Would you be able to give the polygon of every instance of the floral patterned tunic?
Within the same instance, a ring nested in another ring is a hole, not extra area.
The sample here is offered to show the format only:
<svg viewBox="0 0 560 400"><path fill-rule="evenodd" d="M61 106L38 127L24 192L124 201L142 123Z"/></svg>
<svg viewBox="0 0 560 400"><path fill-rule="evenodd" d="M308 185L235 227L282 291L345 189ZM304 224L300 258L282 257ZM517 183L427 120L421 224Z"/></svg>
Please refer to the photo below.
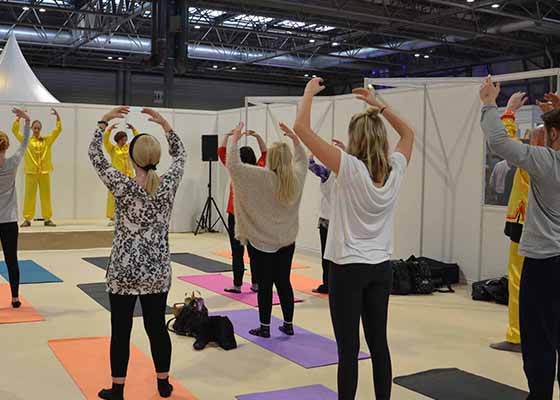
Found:
<svg viewBox="0 0 560 400"><path fill-rule="evenodd" d="M168 292L171 285L171 275L168 233L173 204L176 192L183 175L186 155L182 142L175 132L170 132L167 137L172 164L168 171L161 178L161 182L156 192L151 196L132 179L115 169L106 158L103 152L103 129L97 129L89 148L89 157L100 178L115 198L115 231L112 250L106 276L108 291L113 294L124 295L141 295Z"/></svg>

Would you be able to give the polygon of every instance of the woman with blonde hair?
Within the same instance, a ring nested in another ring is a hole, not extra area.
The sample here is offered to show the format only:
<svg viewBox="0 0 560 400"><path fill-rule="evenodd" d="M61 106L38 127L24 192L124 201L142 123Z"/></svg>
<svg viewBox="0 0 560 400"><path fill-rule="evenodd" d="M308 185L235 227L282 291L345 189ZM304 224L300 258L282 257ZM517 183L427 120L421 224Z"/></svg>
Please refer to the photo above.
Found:
<svg viewBox="0 0 560 400"><path fill-rule="evenodd" d="M144 134L137 135L130 144L129 153L135 172L135 178L130 178L110 165L103 152L103 134L111 120L123 117L129 113L129 107L117 107L102 117L89 148L89 156L93 165L102 181L115 197L115 231L112 250L107 271L107 283L111 308L111 344L110 353L113 388L101 390L98 396L103 399L122 400L129 358L130 342L134 307L138 297L141 303L145 329L148 335L157 376L157 387L161 397L170 397L173 388L168 381L171 357L171 342L165 324L165 312L168 294L171 284L171 276L168 235L170 218L176 192L183 175L186 155L182 142L169 123L156 111L146 108L141 111L155 123L161 126L165 132L172 160L171 167L160 177L156 172L161 156L161 145L152 135Z"/></svg>
<svg viewBox="0 0 560 400"><path fill-rule="evenodd" d="M249 331L252 335L269 338L273 293L273 285L277 289L284 317L284 324L279 328L285 335L293 335L294 295L290 280L291 267L299 224L299 209L304 184L307 172L307 160L305 152L299 140L291 130L284 124L279 125L285 134L293 140L294 154L289 145L283 142L276 142L269 147L267 154L267 163L265 168L243 163L237 146L242 135L242 123L234 131L228 147L227 164L235 192L234 203L236 221L235 234L237 239L248 248L250 257L255 266L257 274L260 327Z"/></svg>
<svg viewBox="0 0 560 400"><path fill-rule="evenodd" d="M388 301L392 286L392 269L389 262L393 249L394 220L396 200L413 149L414 131L394 112L378 100L366 89L354 89L354 93L372 107L353 116L349 124L348 143L346 152L326 142L312 130L310 123L313 98L324 89L322 78L317 78L309 81L299 107L294 130L298 136L317 158L337 176L332 192L330 219L325 258L331 262L329 277L329 301L331 316L339 354L338 379L338 396L340 400L353 400L356 395L358 379L358 357L360 344L359 325L361 319L371 355L376 399L381 400L391 399L392 370L387 338ZM386 119L401 138L394 152L390 154L386 127L382 117Z"/></svg>
<svg viewBox="0 0 560 400"><path fill-rule="evenodd" d="M20 276L17 252L17 247L19 231L18 226L18 212L15 182L18 167L23 157L29 143L30 137L30 119L26 112L22 110L14 108L12 112L15 114L18 119L23 119L25 123L24 133L21 139L21 144L16 153L7 159L6 153L10 146L10 142L8 137L4 132L0 132L0 240L8 272L12 298L11 303L13 308L18 308L22 305L19 299L19 286Z"/></svg>

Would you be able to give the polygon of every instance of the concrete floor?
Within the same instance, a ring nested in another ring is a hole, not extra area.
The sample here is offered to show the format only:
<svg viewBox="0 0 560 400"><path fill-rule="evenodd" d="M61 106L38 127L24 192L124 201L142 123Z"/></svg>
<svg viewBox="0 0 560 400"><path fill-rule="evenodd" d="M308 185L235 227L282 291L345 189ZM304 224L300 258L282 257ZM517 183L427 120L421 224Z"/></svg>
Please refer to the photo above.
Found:
<svg viewBox="0 0 560 400"><path fill-rule="evenodd" d="M90 250L40 251L25 251L20 253L20 259L32 259L63 279L64 283L23 285L21 292L46 318L45 322L26 324L0 325L0 350L2 365L0 376L0 400L18 400L83 399L82 394L46 344L49 339L110 335L109 313L75 287L80 283L101 282L105 272L83 261L82 257L108 255L108 249ZM471 301L467 287L458 287L456 294L440 294L422 297L391 297L389 334L395 377L429 369L454 367L526 390L520 355L489 350L488 344L503 339L507 318L506 307ZM200 353L192 350L193 339L173 336L172 375L201 400L233 399L235 395L314 384L322 384L336 391L336 366L332 366L306 370L237 336L239 348L231 352L209 347ZM333 337L327 300L298 293L306 301L296 306L295 323L323 336ZM229 248L227 238L219 234L206 234L196 237L185 235L171 235L172 252L187 251L224 261L212 253ZM373 399L373 389L370 360L360 361L360 375L358 399ZM201 290L210 311L245 308L242 304L211 292ZM313 268L296 271L320 280L320 259L316 256L298 253L295 260ZM132 338L133 343L149 356L149 345L140 319L136 318ZM185 292L194 288L174 278L169 303L182 301ZM426 399L415 393L394 385L393 399ZM174 264L174 276L201 273L189 268ZM280 307L274 307L274 315L281 317ZM362 349L368 349L362 339ZM9 299L0 299L5 304Z"/></svg>

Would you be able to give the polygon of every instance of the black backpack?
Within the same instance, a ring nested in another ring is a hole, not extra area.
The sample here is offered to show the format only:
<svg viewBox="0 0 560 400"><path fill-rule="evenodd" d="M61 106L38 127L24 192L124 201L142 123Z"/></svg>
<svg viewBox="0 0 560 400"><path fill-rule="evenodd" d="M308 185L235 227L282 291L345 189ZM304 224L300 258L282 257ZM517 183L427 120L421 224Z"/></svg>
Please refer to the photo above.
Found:
<svg viewBox="0 0 560 400"><path fill-rule="evenodd" d="M393 260L391 262L393 273L393 281L392 294L397 295L408 295L412 293L413 289L412 282L409 270L408 264L401 260Z"/></svg>
<svg viewBox="0 0 560 400"><path fill-rule="evenodd" d="M202 297L198 296L193 292L191 296L186 298L184 302L174 304L173 309L174 317L167 322L167 326L168 330L179 335L186 336L198 337L202 329L202 327L209 317L207 308Z"/></svg>
<svg viewBox="0 0 560 400"><path fill-rule="evenodd" d="M203 350L209 342L216 342L223 350L229 350L237 348L237 345L234 333L234 327L228 317L222 316L211 316L203 325L200 333L193 345L195 350Z"/></svg>
<svg viewBox="0 0 560 400"><path fill-rule="evenodd" d="M413 290L413 294L432 294L435 290L430 268L426 262L418 260L408 260L406 263L409 269L412 282Z"/></svg>
<svg viewBox="0 0 560 400"><path fill-rule="evenodd" d="M431 277L435 290L440 293L454 293L453 284L458 284L460 281L460 269L458 264L441 262L431 258L423 257L416 258L415 256L411 256L406 262L417 261L426 263L430 269Z"/></svg>

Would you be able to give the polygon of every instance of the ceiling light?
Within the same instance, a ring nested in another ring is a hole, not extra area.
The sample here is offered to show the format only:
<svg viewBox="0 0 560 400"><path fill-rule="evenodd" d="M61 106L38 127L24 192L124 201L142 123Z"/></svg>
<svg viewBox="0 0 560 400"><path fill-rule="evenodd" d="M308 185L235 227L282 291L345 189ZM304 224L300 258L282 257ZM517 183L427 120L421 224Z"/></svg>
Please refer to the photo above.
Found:
<svg viewBox="0 0 560 400"><path fill-rule="evenodd" d="M107 58L108 60L112 60L114 58L112 56L108 56Z"/></svg>
<svg viewBox="0 0 560 400"><path fill-rule="evenodd" d="M466 0L468 4L469 3L472 3L476 0Z"/></svg>
<svg viewBox="0 0 560 400"><path fill-rule="evenodd" d="M200 28L201 30L201 26L199 25L195 25L194 28L195 29L199 30Z"/></svg>
<svg viewBox="0 0 560 400"><path fill-rule="evenodd" d="M45 8L41 8L40 7L39 12L44 13L46 12L46 9Z"/></svg>
<svg viewBox="0 0 560 400"><path fill-rule="evenodd" d="M310 38L309 43L315 43L315 39L311 39Z"/></svg>
<svg viewBox="0 0 560 400"><path fill-rule="evenodd" d="M421 56L419 53L414 54L415 57L418 58Z"/></svg>
<svg viewBox="0 0 560 400"><path fill-rule="evenodd" d="M218 65L213 65L213 69L218 69Z"/></svg>
<svg viewBox="0 0 560 400"><path fill-rule="evenodd" d="M499 6L501 5L496 3L491 6L491 7L495 9L501 7Z"/></svg>
<svg viewBox="0 0 560 400"><path fill-rule="evenodd" d="M341 44L337 42L333 42L332 45L334 47L336 47L340 45Z"/></svg>
<svg viewBox="0 0 560 400"><path fill-rule="evenodd" d="M304 77L308 78L309 76L309 74L305 74Z"/></svg>
<svg viewBox="0 0 560 400"><path fill-rule="evenodd" d="M123 60L123 57L118 57L118 60L121 61Z"/></svg>
<svg viewBox="0 0 560 400"><path fill-rule="evenodd" d="M230 68L235 71L236 69L237 71L237 67L233 66L235 67Z"/></svg>
<svg viewBox="0 0 560 400"><path fill-rule="evenodd" d="M426 59L429 59L431 57L428 55L424 55L425 60Z"/></svg>
<svg viewBox="0 0 560 400"><path fill-rule="evenodd" d="M22 11L28 11L30 8L26 6L25 5L22 9L24 10Z"/></svg>
<svg viewBox="0 0 560 400"><path fill-rule="evenodd" d="M312 75L313 78L317 78L317 75Z"/></svg>

